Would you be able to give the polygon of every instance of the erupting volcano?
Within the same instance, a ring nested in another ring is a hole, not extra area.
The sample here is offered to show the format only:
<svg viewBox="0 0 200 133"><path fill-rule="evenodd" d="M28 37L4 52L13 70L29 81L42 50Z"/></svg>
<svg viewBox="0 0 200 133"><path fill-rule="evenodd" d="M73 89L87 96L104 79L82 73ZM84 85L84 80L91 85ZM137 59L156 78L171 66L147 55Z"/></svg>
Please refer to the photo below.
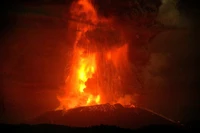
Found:
<svg viewBox="0 0 200 133"><path fill-rule="evenodd" d="M127 57L128 47L126 40L120 32L109 26L111 25L112 21L98 16L97 12L92 4L89 0L80 0L75 2L71 5L70 12L71 18L78 20L80 23L73 22L69 24L69 28L71 31L76 30L73 49L71 52L72 56L69 68L70 72L67 76L65 84L62 90L64 91L64 95L59 95L58 99L60 102L60 106L56 109L60 110L73 108L83 106L87 106L108 103L112 104L119 103L123 105L131 104L133 101L133 97L124 93L122 89L122 84L123 80L122 77L124 73L129 71L129 62ZM100 27L99 25L103 25L105 27Z"/></svg>
<svg viewBox="0 0 200 133"><path fill-rule="evenodd" d="M152 124L171 124L175 122L139 105L142 105L137 99L137 95L139 88L142 88L142 84L138 79L137 73L138 75L137 67L129 57L128 54L131 49L131 42L126 35L123 27L116 24L116 18L106 18L98 15L97 11L89 0L79 0L72 3L69 11L68 18L70 15L70 20L68 23L68 40L69 44L73 44L69 56L70 54L69 60L65 60L67 61L65 85L61 87L61 92L58 97L60 104L54 111L47 112L35 119L32 123L51 123L72 126L77 126L81 127L104 124L107 125L114 125L126 128L136 128ZM133 54L140 57L141 53L137 54L135 49L136 54ZM152 35L143 35L148 37Z"/></svg>

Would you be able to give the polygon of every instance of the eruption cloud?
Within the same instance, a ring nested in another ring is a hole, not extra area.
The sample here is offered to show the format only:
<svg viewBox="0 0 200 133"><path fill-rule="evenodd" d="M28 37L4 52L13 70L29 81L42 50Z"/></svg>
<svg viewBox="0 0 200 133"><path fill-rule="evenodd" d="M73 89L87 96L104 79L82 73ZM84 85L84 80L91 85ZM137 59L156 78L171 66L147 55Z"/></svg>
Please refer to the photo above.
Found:
<svg viewBox="0 0 200 133"><path fill-rule="evenodd" d="M114 46L107 48L107 44L100 44L101 46L99 49L98 45L98 41L91 41L88 36L88 32L92 32L92 34L95 34L96 26L101 22L108 23L111 21L104 21L107 19L98 17L97 12L92 4L89 0L79 0L71 4L70 13L71 17L77 19L81 22L86 22L84 23L71 23L68 28L76 29L76 35L75 40L73 45L73 49L71 52L73 56L71 59L70 72L67 76L65 84L62 88L63 94L58 96L58 98L60 105L57 110L69 109L81 106L87 106L108 103L112 104L119 103L123 105L131 105L134 101L133 94L127 95L129 94L123 92L122 74L129 70L130 63L129 63L127 55L128 49L128 44L125 43L120 45L119 47ZM122 43L121 41L117 43Z"/></svg>
<svg viewBox="0 0 200 133"><path fill-rule="evenodd" d="M159 9L158 20L159 21L163 24L165 25L174 26L178 26L176 25L180 24L180 14L177 8L177 6L178 0L162 0L162 4Z"/></svg>

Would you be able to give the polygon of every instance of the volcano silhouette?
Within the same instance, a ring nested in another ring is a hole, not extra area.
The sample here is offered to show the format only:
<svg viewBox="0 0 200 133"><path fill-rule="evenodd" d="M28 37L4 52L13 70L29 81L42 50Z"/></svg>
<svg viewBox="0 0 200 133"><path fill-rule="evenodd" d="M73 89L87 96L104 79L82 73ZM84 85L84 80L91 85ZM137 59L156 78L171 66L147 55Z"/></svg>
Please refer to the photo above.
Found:
<svg viewBox="0 0 200 133"><path fill-rule="evenodd" d="M113 105L109 104L100 104L102 105L98 105L90 106L80 107L64 111L64 110L53 111L47 112L38 117L32 121L32 124L41 124L48 123L61 125L65 125L73 127L85 127L99 125L109 125L116 126L124 128L132 128L130 129L138 128L150 125L174 125L175 123L171 121L153 113L144 109L135 107L136 108L131 108L121 106L123 105L117 104Z"/></svg>

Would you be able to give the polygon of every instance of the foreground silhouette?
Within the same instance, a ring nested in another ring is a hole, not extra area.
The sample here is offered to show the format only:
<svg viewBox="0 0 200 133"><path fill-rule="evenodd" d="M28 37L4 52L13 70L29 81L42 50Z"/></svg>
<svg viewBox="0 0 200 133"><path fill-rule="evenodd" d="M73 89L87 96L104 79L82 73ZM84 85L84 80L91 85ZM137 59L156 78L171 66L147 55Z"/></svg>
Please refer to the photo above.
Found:
<svg viewBox="0 0 200 133"><path fill-rule="evenodd" d="M46 124L33 125L23 124L17 125L1 124L0 127L2 129L1 132L27 132L32 133L41 132L45 133L49 132L54 133L68 132L66 133L75 132L102 132L106 131L111 132L124 132L128 133L147 132L179 132L181 133L186 132L190 132L193 130L189 130L183 127L178 126L166 125L155 125L147 126L142 128L136 129L129 129L121 128L114 126L108 126L104 125L88 127L81 127L83 128L76 127L72 127L60 125Z"/></svg>

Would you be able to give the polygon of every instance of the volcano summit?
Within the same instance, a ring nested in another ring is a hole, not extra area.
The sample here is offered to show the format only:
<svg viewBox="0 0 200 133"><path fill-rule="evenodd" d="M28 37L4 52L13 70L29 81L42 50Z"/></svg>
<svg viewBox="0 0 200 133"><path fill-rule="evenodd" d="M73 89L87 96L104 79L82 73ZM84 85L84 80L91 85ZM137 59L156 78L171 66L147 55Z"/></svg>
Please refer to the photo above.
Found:
<svg viewBox="0 0 200 133"><path fill-rule="evenodd" d="M119 104L113 104L115 105L107 104L100 104L102 105L87 106L66 110L67 111L61 110L47 112L40 116L35 119L32 123L34 124L51 123L61 125L65 125L75 127L85 127L99 125L103 124L104 125L113 125L118 126L124 128L129 128L133 129L142 127L150 125L171 125L175 124L175 123L160 116L144 109L136 107L125 107Z"/></svg>

